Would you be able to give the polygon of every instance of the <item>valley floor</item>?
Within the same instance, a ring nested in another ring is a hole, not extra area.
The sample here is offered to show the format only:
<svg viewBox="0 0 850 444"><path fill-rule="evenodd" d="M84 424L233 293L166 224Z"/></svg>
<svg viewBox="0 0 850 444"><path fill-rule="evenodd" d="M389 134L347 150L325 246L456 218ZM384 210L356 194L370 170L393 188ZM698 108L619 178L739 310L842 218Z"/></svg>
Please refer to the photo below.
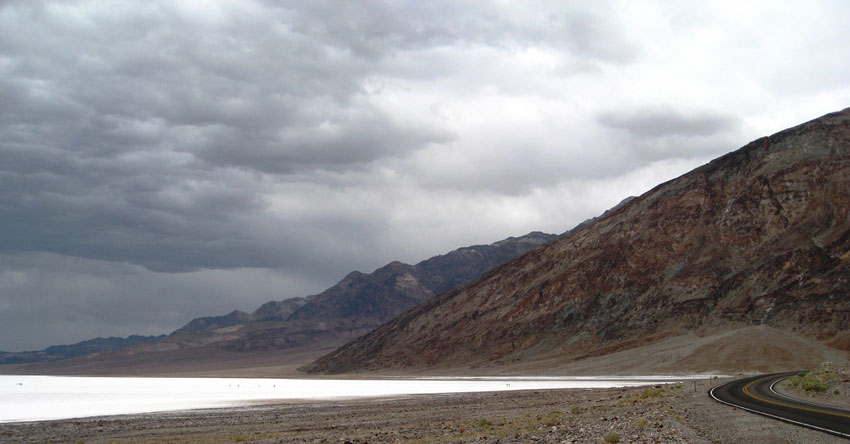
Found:
<svg viewBox="0 0 850 444"><path fill-rule="evenodd" d="M396 399L272 404L237 408L32 423L0 425L0 443L163 443L358 443L601 443L607 433L617 433L620 443L840 443L845 441L836 437L765 418L718 404L707 397L706 390L720 381L696 381L678 385L623 389L530 391L408 397Z"/></svg>

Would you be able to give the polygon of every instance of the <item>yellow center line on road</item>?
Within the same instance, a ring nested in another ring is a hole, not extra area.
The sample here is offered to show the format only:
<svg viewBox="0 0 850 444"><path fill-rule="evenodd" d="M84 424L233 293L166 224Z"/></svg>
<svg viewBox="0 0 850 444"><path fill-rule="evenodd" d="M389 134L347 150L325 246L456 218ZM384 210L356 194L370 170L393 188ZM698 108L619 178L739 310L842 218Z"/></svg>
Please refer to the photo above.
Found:
<svg viewBox="0 0 850 444"><path fill-rule="evenodd" d="M774 376L768 376L753 381L744 386L743 391L746 395L757 400L767 403L811 412L825 414L842 417L850 418L850 414L835 412L811 407L807 407L770 400L757 395L750 392L750 387L759 382L772 378Z"/></svg>

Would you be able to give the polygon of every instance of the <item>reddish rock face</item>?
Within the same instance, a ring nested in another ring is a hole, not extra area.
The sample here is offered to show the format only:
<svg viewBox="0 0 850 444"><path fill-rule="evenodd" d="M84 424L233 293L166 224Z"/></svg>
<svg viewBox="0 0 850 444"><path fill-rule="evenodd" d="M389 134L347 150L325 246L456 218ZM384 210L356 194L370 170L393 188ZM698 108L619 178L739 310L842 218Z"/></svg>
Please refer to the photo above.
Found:
<svg viewBox="0 0 850 444"><path fill-rule="evenodd" d="M556 352L566 360L642 344L700 327L751 324L765 324L809 336L847 350L850 339L850 114L850 108L756 141L653 189L594 222L553 243L511 261L469 285L437 297L305 368L314 372L342 372L371 369L466 365L499 362Z"/></svg>

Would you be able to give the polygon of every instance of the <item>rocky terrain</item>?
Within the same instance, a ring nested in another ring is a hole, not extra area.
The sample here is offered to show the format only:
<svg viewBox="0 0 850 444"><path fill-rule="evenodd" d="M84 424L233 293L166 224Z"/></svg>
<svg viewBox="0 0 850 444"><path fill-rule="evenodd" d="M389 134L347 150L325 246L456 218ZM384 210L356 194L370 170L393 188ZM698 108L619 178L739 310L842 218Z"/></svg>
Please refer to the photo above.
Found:
<svg viewBox="0 0 850 444"><path fill-rule="evenodd" d="M573 228L562 234L561 237L567 236L573 234L573 233L589 226L601 219L618 210L636 198L636 196L631 196L624 199L617 204L613 207L605 211L602 215L590 218L585 220Z"/></svg>
<svg viewBox="0 0 850 444"><path fill-rule="evenodd" d="M556 235L535 232L522 236L508 238L493 244L465 247L423 261L415 265L393 262L368 274L355 271L324 292L308 297L268 302L251 313L234 311L226 315L197 318L164 338L119 349L90 354L54 363L40 363L0 368L0 372L21 373L104 374L164 374L233 369L235 365L267 367L277 365L277 372L287 372L282 368L294 363L304 364L388 321L414 306L446 290L462 285L510 259L557 239Z"/></svg>
<svg viewBox="0 0 850 444"><path fill-rule="evenodd" d="M850 342L850 108L755 141L625 203L620 208L550 244L512 260L470 284L439 295L305 368L309 372L333 373L389 369L410 370L471 367L486 372L533 362L570 363L666 343L679 345L666 352L674 358L647 368L664 371L669 363L701 359L724 371L723 362L711 359L718 351L732 358L730 366L748 356L761 356L764 368L784 368L795 350L787 345L788 335L802 342L813 341L846 359ZM724 334L760 325L784 334L768 335L755 342L725 340ZM691 341L674 338L710 337L704 349L690 347Z"/></svg>
<svg viewBox="0 0 850 444"><path fill-rule="evenodd" d="M711 400L705 393L717 380L702 380L681 385L598 390L557 390L420 396L391 399L347 400L261 405L235 408L0 425L0 443L111 443L140 444L169 442L180 443L244 443L267 444L290 443L329 444L430 443L614 443L691 443L695 444L736 443L766 444L783 443L842 443L844 439L727 407Z"/></svg>

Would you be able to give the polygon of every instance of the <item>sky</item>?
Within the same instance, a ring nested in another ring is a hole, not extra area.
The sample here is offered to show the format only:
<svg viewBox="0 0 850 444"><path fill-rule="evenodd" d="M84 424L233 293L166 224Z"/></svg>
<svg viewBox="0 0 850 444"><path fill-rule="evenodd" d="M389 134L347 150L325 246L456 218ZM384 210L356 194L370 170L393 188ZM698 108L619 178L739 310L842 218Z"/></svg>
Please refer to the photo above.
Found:
<svg viewBox="0 0 850 444"><path fill-rule="evenodd" d="M264 302L319 293L355 269L367 273L393 260L414 263L462 246L488 243L534 231L561 233L620 202L762 136L850 106L850 3L843 1L590 1L210 1L6 1L0 1L0 351L31 350L103 336L169 333L195 317L253 310Z"/></svg>

